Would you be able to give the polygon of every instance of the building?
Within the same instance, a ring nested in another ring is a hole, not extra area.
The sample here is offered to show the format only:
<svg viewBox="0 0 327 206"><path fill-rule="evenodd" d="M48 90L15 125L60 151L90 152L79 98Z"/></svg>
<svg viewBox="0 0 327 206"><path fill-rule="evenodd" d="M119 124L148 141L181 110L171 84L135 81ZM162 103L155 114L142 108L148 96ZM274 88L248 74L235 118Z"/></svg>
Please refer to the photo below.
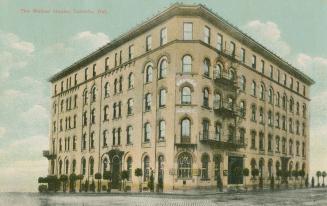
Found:
<svg viewBox="0 0 327 206"><path fill-rule="evenodd" d="M140 180L145 188L153 171L155 185L162 179L164 191L179 189L216 187L217 183L216 177L220 176L225 187L246 183L251 185L250 177L244 177L237 172L245 168L259 170L259 174L267 185L270 176L276 176L277 170L290 171L303 169L307 174L309 167L309 115L310 87L314 81L226 21L202 5L174 4L169 8L65 69L50 78L52 86L52 112L49 150L43 152L49 160L49 175L73 174L84 174L84 180L92 180L97 172L111 171L113 176L112 185L114 189L119 187L121 171L128 170L130 175L127 184L137 191ZM143 173L142 181L134 175L135 168L142 168Z"/></svg>

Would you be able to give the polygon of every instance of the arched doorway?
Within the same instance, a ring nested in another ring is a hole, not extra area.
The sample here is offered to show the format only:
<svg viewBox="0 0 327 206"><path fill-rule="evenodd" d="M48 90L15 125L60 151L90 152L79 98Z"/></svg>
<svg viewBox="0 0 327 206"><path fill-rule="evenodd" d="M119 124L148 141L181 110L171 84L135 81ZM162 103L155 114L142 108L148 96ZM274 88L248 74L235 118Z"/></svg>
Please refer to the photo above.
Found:
<svg viewBox="0 0 327 206"><path fill-rule="evenodd" d="M119 189L120 183L121 163L120 159L116 154L112 159L111 167L112 175L112 188L115 189Z"/></svg>

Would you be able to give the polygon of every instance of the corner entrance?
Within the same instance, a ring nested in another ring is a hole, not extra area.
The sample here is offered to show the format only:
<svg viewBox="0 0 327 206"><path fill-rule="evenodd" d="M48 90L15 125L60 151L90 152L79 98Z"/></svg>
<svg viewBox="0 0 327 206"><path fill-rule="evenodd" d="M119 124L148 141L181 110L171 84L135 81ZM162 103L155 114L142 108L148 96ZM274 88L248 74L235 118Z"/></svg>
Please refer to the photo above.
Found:
<svg viewBox="0 0 327 206"><path fill-rule="evenodd" d="M228 159L228 184L243 184L243 157L229 156Z"/></svg>

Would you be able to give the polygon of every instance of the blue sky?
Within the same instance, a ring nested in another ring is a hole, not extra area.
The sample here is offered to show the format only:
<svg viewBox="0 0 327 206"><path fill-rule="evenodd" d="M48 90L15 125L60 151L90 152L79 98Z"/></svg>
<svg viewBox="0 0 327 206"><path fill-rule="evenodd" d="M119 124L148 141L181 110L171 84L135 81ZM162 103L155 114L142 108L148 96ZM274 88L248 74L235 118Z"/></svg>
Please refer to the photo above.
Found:
<svg viewBox="0 0 327 206"><path fill-rule="evenodd" d="M0 191L35 191L37 187L36 181L38 177L46 174L47 168L47 162L41 155L42 149L47 149L48 145L49 101L50 90L47 78L87 54L167 7L176 1L168 0L100 0L96 1L84 0L0 0L0 178ZM327 0L290 0L286 1L278 0L271 1L251 0L246 1L226 0L180 1L186 3L202 3L282 57L289 62L303 71L314 79L316 83L311 90L311 150L310 157L312 171L318 170L327 170L327 159L324 153L327 148L327 142L322 139L327 132L327 85L324 80L327 76ZM75 10L89 9L96 12L99 8L107 11L102 14L35 14L32 9L62 9ZM30 9L30 13L25 12Z"/></svg>

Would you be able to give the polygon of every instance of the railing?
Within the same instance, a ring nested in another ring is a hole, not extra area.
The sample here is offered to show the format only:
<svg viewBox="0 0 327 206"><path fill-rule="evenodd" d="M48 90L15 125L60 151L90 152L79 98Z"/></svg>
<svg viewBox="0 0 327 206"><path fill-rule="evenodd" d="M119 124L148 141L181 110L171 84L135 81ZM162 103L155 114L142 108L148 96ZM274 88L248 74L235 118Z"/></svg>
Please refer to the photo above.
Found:
<svg viewBox="0 0 327 206"><path fill-rule="evenodd" d="M231 89L236 89L237 87L236 77L235 73L234 76L230 76L228 73L224 72L219 73L215 72L214 77L214 82L219 85L223 85Z"/></svg>
<svg viewBox="0 0 327 206"><path fill-rule="evenodd" d="M246 146L244 138L243 140L242 140L238 138L238 139L233 135L222 136L222 135L215 132L211 132L210 131L206 132L203 132L199 133L199 141L205 144L207 144L211 145L215 147L228 149L229 148L238 149L236 148L241 148Z"/></svg>
<svg viewBox="0 0 327 206"><path fill-rule="evenodd" d="M213 108L216 113L220 115L232 117L239 116L240 114L240 109L233 103L235 102L225 101L219 101L215 100L213 104Z"/></svg>

